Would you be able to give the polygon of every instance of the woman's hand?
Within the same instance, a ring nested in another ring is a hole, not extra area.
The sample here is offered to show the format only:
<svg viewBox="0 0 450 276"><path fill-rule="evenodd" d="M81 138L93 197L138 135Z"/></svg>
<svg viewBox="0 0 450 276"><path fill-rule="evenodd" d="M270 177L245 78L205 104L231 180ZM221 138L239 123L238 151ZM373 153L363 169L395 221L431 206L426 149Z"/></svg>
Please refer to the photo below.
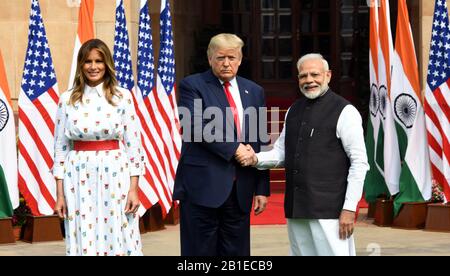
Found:
<svg viewBox="0 0 450 276"><path fill-rule="evenodd" d="M125 214L135 213L137 212L140 205L140 204L137 191L133 189L131 189L128 193L126 206L125 209Z"/></svg>
<svg viewBox="0 0 450 276"><path fill-rule="evenodd" d="M64 196L60 197L61 196L58 196L54 210L60 218L65 219L67 215L67 209L66 202Z"/></svg>
<svg viewBox="0 0 450 276"><path fill-rule="evenodd" d="M57 214L59 217L63 219L67 217L67 207L65 198L63 190L63 180L61 179L56 179L57 193L57 199L56 204L54 210Z"/></svg>

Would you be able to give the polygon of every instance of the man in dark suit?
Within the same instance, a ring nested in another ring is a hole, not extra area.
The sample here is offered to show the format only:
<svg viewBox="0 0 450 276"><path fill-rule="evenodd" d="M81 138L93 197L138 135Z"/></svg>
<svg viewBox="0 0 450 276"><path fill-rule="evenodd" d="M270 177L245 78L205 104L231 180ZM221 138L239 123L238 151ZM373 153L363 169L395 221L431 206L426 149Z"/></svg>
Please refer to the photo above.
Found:
<svg viewBox="0 0 450 276"><path fill-rule="evenodd" d="M257 109L266 106L263 88L249 80L236 76L241 63L243 42L240 38L232 34L219 34L211 39L207 54L211 69L203 73L190 76L182 80L179 85L180 100L179 107L183 129L183 141L181 156L176 175L173 198L180 201L180 220L181 252L182 256L250 256L250 215L253 199L255 214L260 214L266 207L269 191L269 176L267 172L241 167L236 160L236 156L244 156L252 152L246 147L251 146L255 152L259 152L262 141L259 129L255 129L259 124L249 124L250 119L260 121L259 113L252 113L256 118L248 118L246 110ZM258 134L252 138L251 132ZM189 122L188 126L182 122Z"/></svg>

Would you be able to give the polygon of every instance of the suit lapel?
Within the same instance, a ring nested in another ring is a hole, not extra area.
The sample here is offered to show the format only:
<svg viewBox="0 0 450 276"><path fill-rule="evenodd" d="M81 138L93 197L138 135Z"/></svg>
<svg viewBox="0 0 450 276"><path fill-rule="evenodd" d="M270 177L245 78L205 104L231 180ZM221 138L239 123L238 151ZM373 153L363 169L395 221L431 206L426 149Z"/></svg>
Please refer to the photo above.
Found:
<svg viewBox="0 0 450 276"><path fill-rule="evenodd" d="M229 107L229 104L222 86L218 78L213 75L211 70L210 70L205 73L205 82L207 83L209 90L217 99L219 103L219 107Z"/></svg>
<svg viewBox="0 0 450 276"><path fill-rule="evenodd" d="M217 107L221 108L221 109L225 117L226 115L226 108L230 106L223 87L217 77L213 74L211 70L210 70L205 73L205 82L206 82L210 92L213 94L216 99L217 99L218 103ZM225 118L226 122L226 124L230 126L234 126L234 119L231 113L231 116L229 116ZM233 127L229 129L234 129L235 134L237 130Z"/></svg>

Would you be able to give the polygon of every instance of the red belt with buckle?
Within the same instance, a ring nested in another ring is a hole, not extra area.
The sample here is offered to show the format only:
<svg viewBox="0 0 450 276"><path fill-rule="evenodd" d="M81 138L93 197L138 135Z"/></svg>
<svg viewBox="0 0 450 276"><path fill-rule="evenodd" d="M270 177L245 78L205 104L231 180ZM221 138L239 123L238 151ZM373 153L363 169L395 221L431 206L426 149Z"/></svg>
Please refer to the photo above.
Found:
<svg viewBox="0 0 450 276"><path fill-rule="evenodd" d="M97 151L114 150L118 150L119 148L119 141L117 140L108 140L104 141L73 141L73 150L78 151Z"/></svg>

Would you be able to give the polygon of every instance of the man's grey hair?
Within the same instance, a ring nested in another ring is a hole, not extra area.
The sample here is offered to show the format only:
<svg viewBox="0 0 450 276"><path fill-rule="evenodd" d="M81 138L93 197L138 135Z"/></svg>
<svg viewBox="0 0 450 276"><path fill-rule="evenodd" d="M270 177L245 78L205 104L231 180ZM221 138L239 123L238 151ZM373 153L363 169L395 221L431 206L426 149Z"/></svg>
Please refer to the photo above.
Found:
<svg viewBox="0 0 450 276"><path fill-rule="evenodd" d="M305 61L310 60L315 60L319 59L322 60L324 68L325 71L329 71L329 65L328 63L321 54L315 53L311 53L303 56L298 60L297 65L297 67L298 71L300 67Z"/></svg>

